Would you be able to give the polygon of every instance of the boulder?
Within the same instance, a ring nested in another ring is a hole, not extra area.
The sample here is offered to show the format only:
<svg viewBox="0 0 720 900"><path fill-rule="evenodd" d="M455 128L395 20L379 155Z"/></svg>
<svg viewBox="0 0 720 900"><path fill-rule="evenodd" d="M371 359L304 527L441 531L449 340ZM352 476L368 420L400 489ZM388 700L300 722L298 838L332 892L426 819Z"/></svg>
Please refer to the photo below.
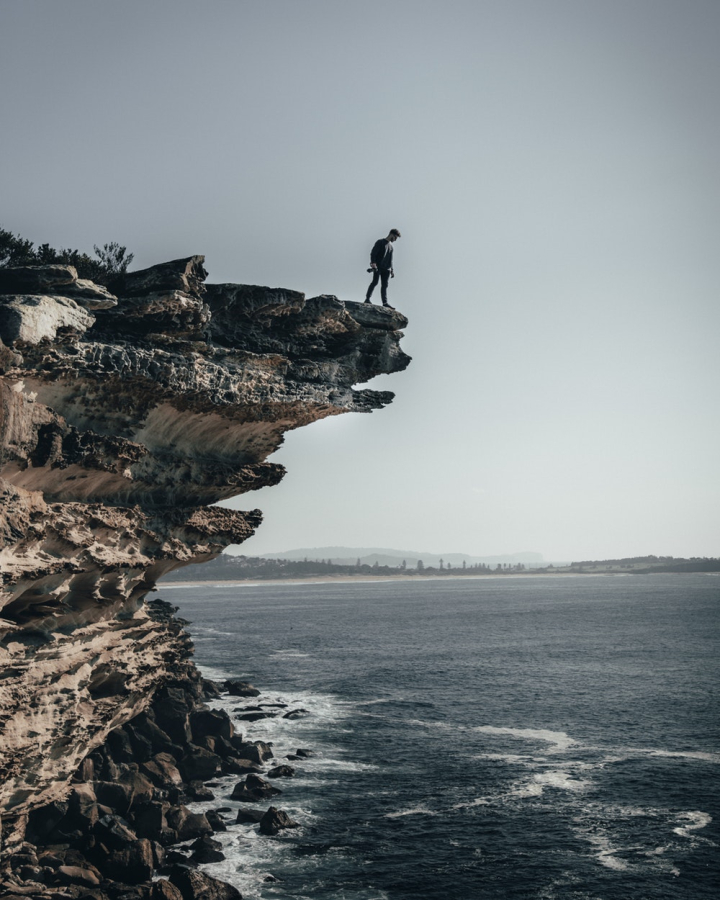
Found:
<svg viewBox="0 0 720 900"><path fill-rule="evenodd" d="M265 814L265 811L246 808L240 808L237 813L236 824L258 824Z"/></svg>
<svg viewBox="0 0 720 900"><path fill-rule="evenodd" d="M211 810L206 811L205 815L214 833L227 831L227 827L224 820L217 810Z"/></svg>
<svg viewBox="0 0 720 900"><path fill-rule="evenodd" d="M243 802L258 802L261 800L281 793L281 791L273 786L268 782L254 774L249 774L246 778L244 782L238 782L232 792L231 799Z"/></svg>
<svg viewBox="0 0 720 900"><path fill-rule="evenodd" d="M219 756L203 748L190 744L188 751L180 762L179 769L184 779L189 782L195 780L206 781L211 779L221 771L222 760Z"/></svg>
<svg viewBox="0 0 720 900"><path fill-rule="evenodd" d="M215 796L211 790L201 781L196 780L191 782L186 786L185 791L187 797L194 802L198 802L211 801L215 799Z"/></svg>
<svg viewBox="0 0 720 900"><path fill-rule="evenodd" d="M299 758L309 758L314 755L313 751L308 749L298 748L295 752Z"/></svg>
<svg viewBox="0 0 720 900"><path fill-rule="evenodd" d="M37 345L43 342L58 341L64 335L76 337L82 334L95 323L95 318L70 298L41 295L16 295L0 301L0 337L5 344L11 346L16 342Z"/></svg>
<svg viewBox="0 0 720 900"><path fill-rule="evenodd" d="M177 832L168 825L166 814L171 808L169 804L155 801L134 812L133 819L133 827L138 837L147 838L166 846L177 841Z"/></svg>
<svg viewBox="0 0 720 900"><path fill-rule="evenodd" d="M73 826L90 831L99 818L97 798L91 785L82 783L74 786L68 798L68 811L67 815Z"/></svg>
<svg viewBox="0 0 720 900"><path fill-rule="evenodd" d="M129 845L138 839L136 834L130 829L126 820L117 815L107 815L100 818L94 827L93 832L110 850L117 850L124 849Z"/></svg>
<svg viewBox="0 0 720 900"><path fill-rule="evenodd" d="M166 879L160 879L153 883L151 891L150 900L183 900L183 896L179 889Z"/></svg>
<svg viewBox="0 0 720 900"><path fill-rule="evenodd" d="M68 884L78 884L82 885L95 886L101 884L101 878L95 868L66 865L61 865L56 870L56 876L61 883Z"/></svg>
<svg viewBox="0 0 720 900"><path fill-rule="evenodd" d="M282 764L271 769L267 773L267 778L293 777L296 770L291 766Z"/></svg>
<svg viewBox="0 0 720 900"><path fill-rule="evenodd" d="M270 807L260 820L259 829L262 834L270 836L276 835L281 830L299 827L300 824L291 819L287 813L274 807Z"/></svg>
<svg viewBox="0 0 720 900"><path fill-rule="evenodd" d="M227 713L222 710L203 709L192 713L190 717L190 723L193 736L194 739L207 736L220 737L230 740L233 735L234 731L232 723Z"/></svg>
<svg viewBox="0 0 720 900"><path fill-rule="evenodd" d="M231 757L222 761L222 770L223 774L237 774L242 775L251 772L262 772L261 766L249 759Z"/></svg>
<svg viewBox="0 0 720 900"><path fill-rule="evenodd" d="M270 712L255 708L244 709L236 710L236 719L245 722L252 722L264 719L277 717L278 713L276 712Z"/></svg>
<svg viewBox="0 0 720 900"><path fill-rule="evenodd" d="M191 857L192 862L198 864L204 864L223 861L226 857L222 851L222 844L218 841L206 836L197 839L190 847L194 851Z"/></svg>
<svg viewBox="0 0 720 900"><path fill-rule="evenodd" d="M228 680L224 682L225 689L231 696L248 697L254 697L259 696L261 692L250 683L237 680Z"/></svg>
<svg viewBox="0 0 720 900"><path fill-rule="evenodd" d="M166 814L166 819L169 826L177 832L179 840L183 841L211 834L212 829L205 815L201 813L192 813L187 807L180 805L171 808Z"/></svg>
<svg viewBox="0 0 720 900"><path fill-rule="evenodd" d="M165 790L180 789L183 787L183 780L179 770L176 766L174 757L167 753L157 753L152 759L142 764L140 768L145 775L158 787Z"/></svg>
<svg viewBox="0 0 720 900"><path fill-rule="evenodd" d="M295 719L304 718L311 715L309 711L303 708L299 708L290 711L284 714L282 718L289 719Z"/></svg>
<svg viewBox="0 0 720 900"><path fill-rule="evenodd" d="M170 882L180 890L183 900L242 900L240 892L234 887L202 872L176 865L171 871L169 877Z"/></svg>
<svg viewBox="0 0 720 900"><path fill-rule="evenodd" d="M138 839L121 850L117 850L112 853L103 867L106 873L112 878L130 884L141 884L150 880L154 869L154 858L153 849L150 841L146 839Z"/></svg>
<svg viewBox="0 0 720 900"><path fill-rule="evenodd" d="M157 292L178 291L200 296L205 293L204 282L208 274L203 265L205 257L201 254L152 266L143 270L123 273L111 282L109 286L111 290L124 298L144 295Z"/></svg>
<svg viewBox="0 0 720 900"><path fill-rule="evenodd" d="M261 741L249 742L235 742L233 739L232 743L237 753L239 758L249 759L257 764L262 764L267 760L273 758L273 753L270 745Z"/></svg>

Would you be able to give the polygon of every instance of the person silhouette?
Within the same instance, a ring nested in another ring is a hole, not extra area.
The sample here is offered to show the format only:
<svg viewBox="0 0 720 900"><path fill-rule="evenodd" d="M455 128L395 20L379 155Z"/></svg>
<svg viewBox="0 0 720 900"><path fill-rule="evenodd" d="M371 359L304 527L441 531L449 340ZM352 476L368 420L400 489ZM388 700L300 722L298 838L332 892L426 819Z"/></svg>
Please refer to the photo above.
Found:
<svg viewBox="0 0 720 900"><path fill-rule="evenodd" d="M381 297L383 306L393 309L387 301L387 289L389 278L394 277L393 260L393 244L401 235L398 229L392 228L387 237L375 242L371 251L369 272L373 272L373 279L367 290L365 302L371 304L371 296L377 284L381 282Z"/></svg>

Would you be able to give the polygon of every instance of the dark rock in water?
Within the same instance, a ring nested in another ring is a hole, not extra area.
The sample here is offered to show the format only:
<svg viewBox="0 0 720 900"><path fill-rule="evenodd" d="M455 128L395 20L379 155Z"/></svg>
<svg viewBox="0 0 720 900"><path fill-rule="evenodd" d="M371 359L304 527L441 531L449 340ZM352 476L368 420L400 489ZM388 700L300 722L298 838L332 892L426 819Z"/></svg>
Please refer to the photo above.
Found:
<svg viewBox="0 0 720 900"><path fill-rule="evenodd" d="M237 758L234 757L223 760L222 765L223 774L245 774L249 772L261 772L262 770L258 764L249 759Z"/></svg>
<svg viewBox="0 0 720 900"><path fill-rule="evenodd" d="M214 833L227 831L227 827L224 820L217 810L207 810L205 815Z"/></svg>
<svg viewBox="0 0 720 900"><path fill-rule="evenodd" d="M222 694L222 684L208 679L203 678L202 681L203 699L207 700L219 698Z"/></svg>
<svg viewBox="0 0 720 900"><path fill-rule="evenodd" d="M267 778L291 777L295 775L296 770L292 767L287 765L279 765L269 770L267 773Z"/></svg>
<svg viewBox="0 0 720 900"><path fill-rule="evenodd" d="M189 783L185 790L187 797L194 802L203 801L211 801L215 799L215 796L211 790L201 781L196 780Z"/></svg>
<svg viewBox="0 0 720 900"><path fill-rule="evenodd" d="M265 811L245 808L240 808L237 813L236 824L258 824L265 814Z"/></svg>
<svg viewBox="0 0 720 900"><path fill-rule="evenodd" d="M291 819L287 813L274 807L270 807L260 821L260 833L271 836L278 834L280 830L299 827L300 824Z"/></svg>
<svg viewBox="0 0 720 900"><path fill-rule="evenodd" d="M289 719L295 719L304 718L311 715L309 711L303 708L299 708L290 711L284 714L282 718Z"/></svg>
<svg viewBox="0 0 720 900"><path fill-rule="evenodd" d="M277 717L278 713L277 712L257 711L241 711L236 715L237 721L248 722L252 722L264 719Z"/></svg>
<svg viewBox="0 0 720 900"><path fill-rule="evenodd" d="M239 757L251 760L257 764L261 764L274 757L270 745L261 741L256 741L252 743L247 742L238 744L233 743Z"/></svg>
<svg viewBox="0 0 720 900"><path fill-rule="evenodd" d="M259 696L261 692L251 684L246 682L235 680L227 680L225 683L225 689L231 696L250 697Z"/></svg>
<svg viewBox="0 0 720 900"><path fill-rule="evenodd" d="M193 853L190 860L199 864L204 864L222 861L226 858L222 850L222 844L218 841L206 836L196 840L191 846Z"/></svg>
<svg viewBox="0 0 720 900"><path fill-rule="evenodd" d="M171 870L169 877L170 882L180 889L183 900L242 900L240 892L232 886L201 872L177 866Z"/></svg>
<svg viewBox="0 0 720 900"><path fill-rule="evenodd" d="M313 751L307 749L299 748L295 750L297 757L304 758L308 758L314 755Z"/></svg>
<svg viewBox="0 0 720 900"><path fill-rule="evenodd" d="M263 879L263 883L278 883L279 879L271 874L267 874Z"/></svg>
<svg viewBox="0 0 720 900"><path fill-rule="evenodd" d="M253 774L249 774L244 781L237 784L232 792L231 799L246 802L258 802L263 799L281 793L281 791L273 786L268 782L258 776Z"/></svg>
<svg viewBox="0 0 720 900"><path fill-rule="evenodd" d="M184 806L180 806L171 808L166 815L168 825L178 833L179 840L183 841L211 834L212 829L205 815L201 813L193 813Z"/></svg>

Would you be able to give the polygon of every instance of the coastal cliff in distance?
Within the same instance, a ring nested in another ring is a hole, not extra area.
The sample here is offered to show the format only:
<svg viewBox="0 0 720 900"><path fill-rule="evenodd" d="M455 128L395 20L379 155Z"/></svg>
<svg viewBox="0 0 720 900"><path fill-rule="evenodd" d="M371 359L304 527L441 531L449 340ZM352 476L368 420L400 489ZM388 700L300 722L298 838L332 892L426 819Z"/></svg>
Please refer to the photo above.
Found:
<svg viewBox="0 0 720 900"><path fill-rule="evenodd" d="M195 726L208 692L191 663L188 638L163 604L144 601L159 578L177 567L209 560L254 534L262 514L209 507L217 501L280 482L284 467L266 461L288 431L330 415L378 410L392 400L392 393L352 388L378 374L401 371L410 361L398 345L407 320L397 311L325 296L307 299L297 291L231 284L208 285L201 255L122 275L105 288L79 278L69 265L0 270L0 559L3 565L0 592L0 810L5 858L24 858L25 868L4 864L5 886L19 896L54 896L57 870L38 859L38 835L85 854L92 890L119 868L117 838L98 838L98 822L118 812L115 805L98 797L98 784L121 783L127 772L153 781L138 771L160 746L184 778L194 748L207 753L208 725ZM142 731L155 734L146 753L119 760L107 737ZM167 825L171 810L163 809L156 844L182 839L182 828ZM98 893L92 896L152 897L146 866L134 894ZM172 804L172 793L157 787L147 803ZM64 896L82 896L66 872ZM129 829L136 844L143 844L141 825ZM73 828L62 830L57 822L74 814ZM95 803L86 823L76 810ZM176 805L182 802L183 780L176 781ZM228 742L233 728L227 722L220 729ZM140 856L159 852L132 845Z"/></svg>

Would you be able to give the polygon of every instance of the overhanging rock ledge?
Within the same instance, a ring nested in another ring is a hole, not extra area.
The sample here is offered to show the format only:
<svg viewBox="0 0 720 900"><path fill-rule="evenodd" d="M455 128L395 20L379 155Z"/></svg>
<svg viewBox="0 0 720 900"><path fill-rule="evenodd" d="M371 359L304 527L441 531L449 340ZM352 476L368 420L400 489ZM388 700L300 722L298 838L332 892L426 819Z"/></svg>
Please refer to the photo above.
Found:
<svg viewBox="0 0 720 900"><path fill-rule="evenodd" d="M159 693L179 681L196 682L183 632L144 600L159 577L177 567L214 558L228 545L246 540L261 522L261 512L206 508L217 501L279 482L285 469L267 460L288 431L333 414L374 411L392 401L392 393L352 388L379 374L401 371L411 361L398 345L407 321L399 312L325 296L307 299L297 291L231 284L207 285L202 255L123 275L105 288L80 279L69 265L0 271L0 639L0 724L2 728L0 803L7 847L18 846L34 809L65 802L80 764L116 730L145 712Z"/></svg>

